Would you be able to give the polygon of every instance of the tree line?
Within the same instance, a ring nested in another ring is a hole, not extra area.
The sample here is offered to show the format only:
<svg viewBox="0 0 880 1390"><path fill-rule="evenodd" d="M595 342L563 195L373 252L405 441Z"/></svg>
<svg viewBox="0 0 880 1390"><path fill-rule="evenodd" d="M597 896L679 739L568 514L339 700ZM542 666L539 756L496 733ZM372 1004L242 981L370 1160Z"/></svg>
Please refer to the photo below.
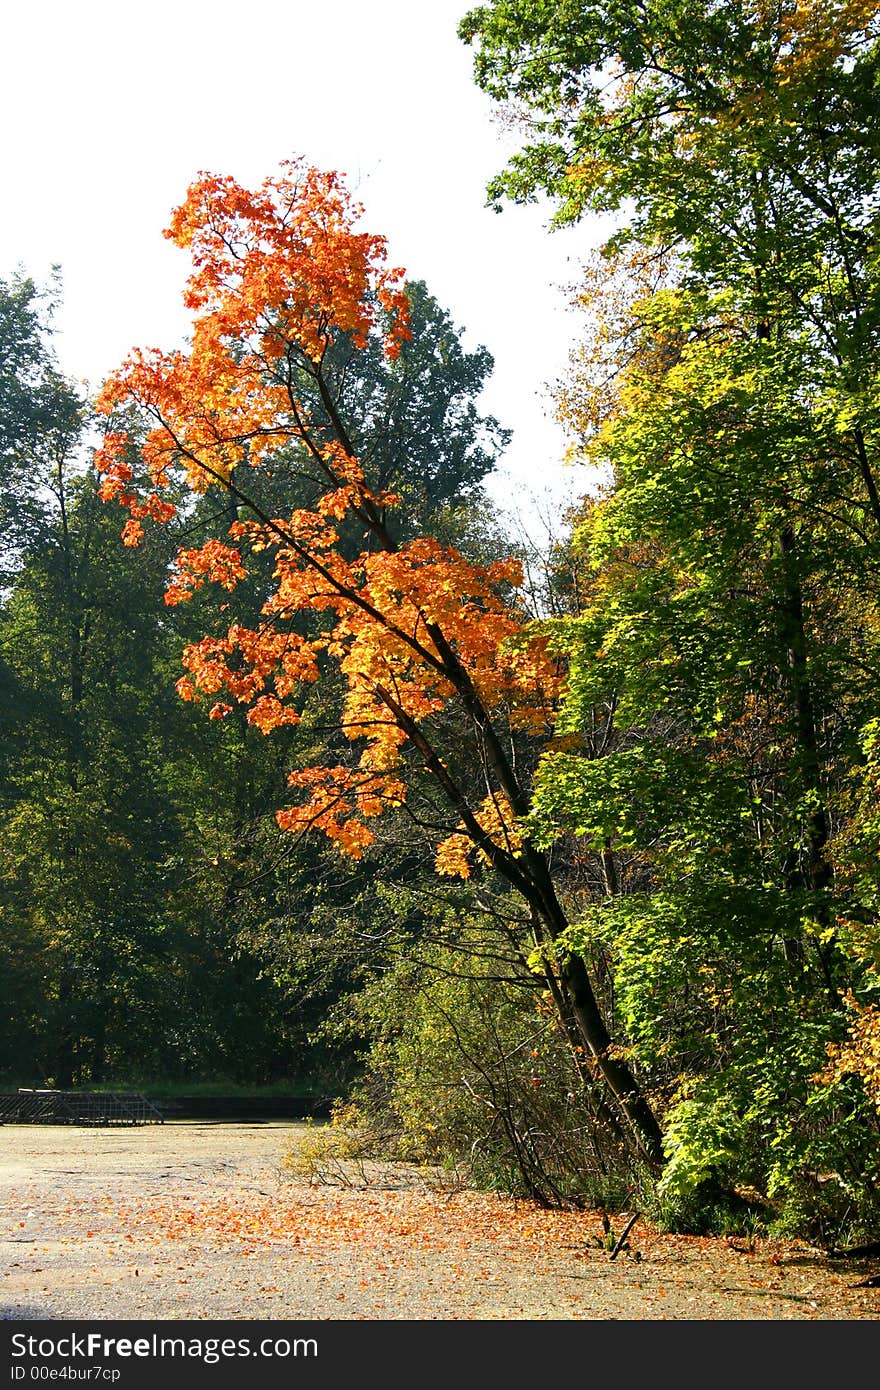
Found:
<svg viewBox="0 0 880 1390"><path fill-rule="evenodd" d="M310 1077L342 1101L331 1137L468 1167L474 1179L554 1204L637 1201L675 1229L786 1229L831 1242L876 1236L880 1033L878 1001L877 699L877 4L529 3L497 0L462 19L478 85L506 105L523 144L488 191L496 203L550 196L560 223L606 214L615 230L583 272L584 339L556 396L576 452L596 479L537 573L505 534L481 487L508 437L477 405L492 358L465 351L446 311L388 262L340 178L295 159L253 191L219 174L196 178L165 233L191 257L191 336L185 349L132 353L89 405L57 373L33 284L2 287L4 602L3 934L10 1070L35 1069L68 1084L133 1072ZM83 453L86 428L98 425L102 443Z"/></svg>

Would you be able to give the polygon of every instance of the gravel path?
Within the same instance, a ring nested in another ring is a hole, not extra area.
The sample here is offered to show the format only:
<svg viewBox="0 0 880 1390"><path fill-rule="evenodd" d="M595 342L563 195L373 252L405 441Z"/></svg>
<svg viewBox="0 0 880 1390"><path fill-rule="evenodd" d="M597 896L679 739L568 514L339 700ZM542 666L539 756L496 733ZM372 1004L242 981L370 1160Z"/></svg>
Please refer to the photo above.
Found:
<svg viewBox="0 0 880 1390"><path fill-rule="evenodd" d="M601 1228L596 1214L551 1213L488 1194L438 1190L401 1171L400 1182L334 1187L291 1181L279 1164L286 1149L307 1131L301 1124L215 1124L177 1122L156 1126L96 1129L62 1126L0 1126L0 1317L7 1319L300 1319L425 1320L878 1319L880 1289L854 1286L877 1269L877 1262L839 1264L792 1243L659 1236L637 1221L627 1248L612 1262L600 1242Z"/></svg>

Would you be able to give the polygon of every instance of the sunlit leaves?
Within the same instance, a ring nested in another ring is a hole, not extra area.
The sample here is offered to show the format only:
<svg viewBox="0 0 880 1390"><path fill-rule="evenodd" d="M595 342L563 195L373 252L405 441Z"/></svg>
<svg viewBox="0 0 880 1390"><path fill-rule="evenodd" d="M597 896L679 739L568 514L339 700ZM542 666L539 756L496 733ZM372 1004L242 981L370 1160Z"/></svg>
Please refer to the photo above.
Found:
<svg viewBox="0 0 880 1390"><path fill-rule="evenodd" d="M520 853L523 841L522 831L508 799L502 795L487 796L475 813L475 818L480 828L493 844L500 847L515 857ZM457 832L447 838L438 845L435 860L435 868L440 875L468 879L471 875L471 859L477 857L485 863L489 862L486 849L478 847L474 850L473 837L465 833L463 825Z"/></svg>
<svg viewBox="0 0 880 1390"><path fill-rule="evenodd" d="M252 194L231 179L202 174L191 186L186 200L175 212L166 235L192 253L194 268L184 300L195 313L190 352L137 352L105 383L98 406L106 412L125 402L135 401L154 422L143 449L157 487L167 486L169 469L184 465L188 484L197 491L228 482L233 469L246 460L254 464L291 441L307 442L310 424L296 381L297 371L314 369L340 334L363 346L377 322L377 308L386 312L385 353L393 359L409 332L401 271L385 267L385 239L355 230L360 213L338 176L291 163ZM337 440L312 441L328 471L340 483L362 480L358 469ZM102 466L114 491L118 472L119 433L113 431L103 445Z"/></svg>
<svg viewBox="0 0 880 1390"><path fill-rule="evenodd" d="M869 1097L880 1111L880 1008L875 1004L860 1003L850 991L845 998L849 1014L849 1037L844 1043L828 1043L828 1062L826 1068L816 1076L817 1083L839 1082L850 1074L860 1078Z"/></svg>
<svg viewBox="0 0 880 1390"><path fill-rule="evenodd" d="M876 768L870 735L876 716L880 504L876 465L878 308L876 245L880 151L876 80L880 11L876 0L682 5L674 1L538 5L496 0L466 17L459 33L474 45L477 82L511 105L525 144L488 190L493 200L551 195L560 221L614 211L614 233L588 268L580 298L586 339L557 398L575 456L603 482L578 513L570 556L577 612L541 630L568 664L556 745L542 758L528 828L542 846L573 834L590 878L591 900L564 939L613 974L614 998L639 1059L668 1091L668 1183L683 1189L735 1168L762 1128L773 1136L767 1191L791 1190L802 1155L863 1154L877 1136L862 1103L847 1128L831 1112L847 1069L872 1085L878 906ZM825 1093L810 1085L829 1037L835 1037ZM844 1045L841 992L853 985L850 1041Z"/></svg>
<svg viewBox="0 0 880 1390"><path fill-rule="evenodd" d="M179 551L166 593L168 605L189 600L208 583L234 593L257 556L271 555L275 569L258 625L234 623L187 646L179 692L188 701L211 697L210 717L225 719L240 705L261 732L300 721L299 690L318 680L327 660L338 663L346 684L340 733L361 751L353 764L295 773L292 780L303 802L278 814L283 829L319 829L356 858L374 838L367 821L406 798L400 770L405 747L427 723L462 698L476 721L498 714L511 728L543 733L554 715L559 669L544 640L522 641L524 615L515 597L523 576L516 561L475 564L449 545L422 537L397 546L385 528L384 514L400 500L384 487L371 487L339 413L323 363L343 339L355 352L380 338L391 361L410 333L400 271L385 269L385 240L357 230L360 214L339 177L296 163L252 193L227 178L201 175L172 219L168 235L194 259L186 300L195 317L190 351L136 353L104 386L99 407L108 415L135 406L150 426L143 449L152 488L136 485L126 432L112 419L99 454L104 496L130 510L124 541L136 545L145 521L168 521L176 509L163 495L214 490L236 499L228 534ZM269 467L276 453L287 459L293 455L320 483L312 504L277 516L261 512L248 489L248 471ZM339 538L355 526L370 544L356 555Z"/></svg>

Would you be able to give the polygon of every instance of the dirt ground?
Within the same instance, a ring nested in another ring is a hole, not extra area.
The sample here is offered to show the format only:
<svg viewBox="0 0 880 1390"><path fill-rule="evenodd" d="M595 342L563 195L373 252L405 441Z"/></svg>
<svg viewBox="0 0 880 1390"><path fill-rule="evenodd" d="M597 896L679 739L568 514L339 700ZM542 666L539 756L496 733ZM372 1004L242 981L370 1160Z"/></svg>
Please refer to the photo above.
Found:
<svg viewBox="0 0 880 1390"><path fill-rule="evenodd" d="M657 1235L639 1217L623 1250L611 1261L596 1213L549 1213L496 1196L440 1187L405 1171L349 1186L294 1181L279 1165L285 1150L307 1132L301 1123L219 1124L177 1122L145 1127L0 1126L0 1319L56 1319L667 1320L879 1319L880 1288L856 1286L880 1270L878 1261L832 1261L802 1244Z"/></svg>

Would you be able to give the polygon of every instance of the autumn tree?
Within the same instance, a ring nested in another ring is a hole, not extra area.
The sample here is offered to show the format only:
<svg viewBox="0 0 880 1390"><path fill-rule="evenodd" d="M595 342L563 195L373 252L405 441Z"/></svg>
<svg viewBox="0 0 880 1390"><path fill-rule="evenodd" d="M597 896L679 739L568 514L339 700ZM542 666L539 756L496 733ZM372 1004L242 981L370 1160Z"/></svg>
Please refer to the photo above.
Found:
<svg viewBox="0 0 880 1390"><path fill-rule="evenodd" d="M264 740L239 704L220 728L206 720L205 707L182 707L199 752L186 758L190 774L180 779L194 794L187 855L210 915L233 931L246 957L255 952L286 1002L284 1015L296 1020L298 1073L314 1091L339 1096L360 1064L364 1030L352 1032L353 995L385 962L381 945L391 930L387 902L376 894L377 876L399 887L433 877L424 837L402 811L384 820L381 841L358 861L338 854L323 836L298 842L276 824L274 813L285 794L284 768L308 762L336 762L346 743L337 730L345 682L329 667L318 686L304 686L297 701L300 720ZM463 553L485 560L507 555L481 484L510 434L478 409L477 399L493 364L486 348L465 349L460 331L421 281L406 283L411 333L392 361L385 356L381 331L358 348L347 333L336 338L323 369L358 452L382 484L405 497L388 518L398 543L429 530L436 538L452 540ZM251 498L269 513L313 506L322 489L295 458L277 454L267 469L245 471ZM236 617L247 627L261 623L261 606L272 589L273 551L249 556L248 577L235 588ZM171 610L179 647L202 636L214 597L208 592ZM184 524L189 538L210 536L216 528L216 492L195 499ZM338 545L347 556L362 549L362 529L352 517L340 521ZM325 409L313 382L305 403L312 418L323 419ZM290 1058L289 1046L279 1046L278 1065ZM361 944L368 939L377 944L367 953ZM238 504L229 498L230 521Z"/></svg>
<svg viewBox="0 0 880 1390"><path fill-rule="evenodd" d="M360 352L379 334L389 363L397 362L412 329L402 273L386 266L384 239L356 229L359 215L339 177L296 162L251 193L229 178L201 175L173 216L167 235L191 253L194 267L185 298L194 315L191 348L135 353L104 385L98 407L109 415L134 409L150 426L142 447L151 485L136 486L124 425L113 418L99 455L104 497L129 508L123 539L137 545L146 523L169 521L178 511L175 487L218 499L218 524L211 540L179 552L165 597L171 606L186 601L207 583L225 592L214 630L186 648L179 692L186 701L209 700L216 720L243 706L251 723L265 732L300 721L299 692L335 664L345 681L339 761L292 771L293 804L278 811L278 824L293 833L320 830L355 860L374 839L376 819L392 807L433 825L439 873L465 875L485 868L499 875L524 901L537 943L558 939L567 925L547 857L519 828L528 807L529 752L550 728L560 673L544 642L523 643L516 562L477 563L428 535L397 541L392 516L399 497L376 480L376 459L360 459L331 365L342 338ZM582 1049L584 1084L601 1077L606 1114L650 1165L660 1163L660 1130L632 1072L613 1047L581 958L568 952L557 962L545 957L545 982L573 1045ZM298 471L315 483L312 505L267 511L250 480L276 467ZM273 585L258 622L248 627L234 617L235 592L255 558L269 551L273 561ZM414 805L408 793L414 767L428 774L436 791L433 805ZM354 534L361 540L356 552L343 543Z"/></svg>

